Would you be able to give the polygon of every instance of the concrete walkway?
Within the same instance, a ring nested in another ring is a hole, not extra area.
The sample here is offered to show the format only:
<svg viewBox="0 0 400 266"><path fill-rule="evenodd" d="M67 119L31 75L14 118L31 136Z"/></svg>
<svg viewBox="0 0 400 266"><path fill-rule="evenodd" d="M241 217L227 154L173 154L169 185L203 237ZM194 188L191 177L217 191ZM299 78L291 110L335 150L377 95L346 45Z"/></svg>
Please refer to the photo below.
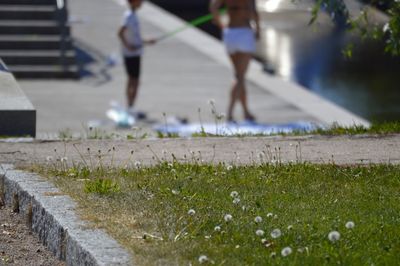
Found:
<svg viewBox="0 0 400 266"><path fill-rule="evenodd" d="M89 123L111 132L115 129L113 124L109 122L105 115L111 99L125 104L125 73L119 55L119 43L116 35L125 7L125 1L117 0L69 0L70 17L77 46L95 61L85 65L84 69L93 74L78 81L52 80L48 81L32 80L20 80L19 83L37 110L37 138L52 138L57 136L60 131L83 132ZM164 119L163 115L185 117L191 122L199 122L199 108L202 122L214 121L208 100L214 99L218 112L226 112L231 76L230 66L223 47L218 41L195 29L190 29L145 50L143 61L143 72L141 86L137 104L138 109L147 112L151 122L137 125L149 130L155 123L163 123ZM249 100L251 109L256 115L259 123L281 123L301 121L308 121L326 125L335 121L345 125L357 123L367 125L368 122L325 100L296 85L265 74L258 62L252 62L249 72ZM182 21L160 9L146 2L139 12L142 22L142 32L145 37L158 37L182 25ZM242 117L241 110L236 109L236 117ZM117 63L113 68L109 63Z"/></svg>

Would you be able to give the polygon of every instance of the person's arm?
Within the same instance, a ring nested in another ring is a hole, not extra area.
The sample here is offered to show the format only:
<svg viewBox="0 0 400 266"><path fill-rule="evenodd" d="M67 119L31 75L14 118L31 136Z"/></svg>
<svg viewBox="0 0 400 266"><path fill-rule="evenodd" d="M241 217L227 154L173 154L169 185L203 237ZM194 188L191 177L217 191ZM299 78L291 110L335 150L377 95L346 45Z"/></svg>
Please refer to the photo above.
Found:
<svg viewBox="0 0 400 266"><path fill-rule="evenodd" d="M125 36L125 32L127 29L127 27L125 26L121 26L118 32L118 36L120 39L123 45L129 50L133 51L139 49L137 48L141 48L130 44L127 40Z"/></svg>
<svg viewBox="0 0 400 266"><path fill-rule="evenodd" d="M222 30L223 26L220 16L219 9L222 5L224 2L224 0L211 0L210 2L209 9L212 15L213 19L213 23Z"/></svg>
<svg viewBox="0 0 400 266"><path fill-rule="evenodd" d="M256 0L252 0L252 17L255 23L255 30L256 38L259 39L260 37L260 24L258 10L257 12Z"/></svg>

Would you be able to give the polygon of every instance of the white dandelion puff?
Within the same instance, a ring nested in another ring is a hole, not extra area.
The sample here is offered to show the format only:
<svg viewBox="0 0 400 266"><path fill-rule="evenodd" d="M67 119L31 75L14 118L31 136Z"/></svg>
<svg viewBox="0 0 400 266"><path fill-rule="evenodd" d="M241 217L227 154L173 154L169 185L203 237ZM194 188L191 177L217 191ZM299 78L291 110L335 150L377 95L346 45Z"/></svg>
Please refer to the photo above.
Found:
<svg viewBox="0 0 400 266"><path fill-rule="evenodd" d="M268 218L273 217L273 213L268 213L267 216Z"/></svg>
<svg viewBox="0 0 400 266"><path fill-rule="evenodd" d="M292 249L290 247L286 247L282 249L281 254L284 258L285 257L291 254L292 253Z"/></svg>
<svg viewBox="0 0 400 266"><path fill-rule="evenodd" d="M135 168L139 169L141 166L141 162L139 161L135 161L134 164Z"/></svg>
<svg viewBox="0 0 400 266"><path fill-rule="evenodd" d="M209 259L208 258L206 255L203 255L199 256L198 260L200 264L206 263Z"/></svg>
<svg viewBox="0 0 400 266"><path fill-rule="evenodd" d="M227 214L224 216L224 220L227 222L231 221L233 218L231 214Z"/></svg>
<svg viewBox="0 0 400 266"><path fill-rule="evenodd" d="M390 27L389 23L385 23L382 29L384 33L385 32L390 31Z"/></svg>
<svg viewBox="0 0 400 266"><path fill-rule="evenodd" d="M259 236L263 236L264 235L264 231L260 229L259 228L256 232L256 235Z"/></svg>
<svg viewBox="0 0 400 266"><path fill-rule="evenodd" d="M240 194L236 191L232 191L230 194L231 197L233 198L237 198L239 195Z"/></svg>
<svg viewBox="0 0 400 266"><path fill-rule="evenodd" d="M331 242L335 242L339 240L340 238L340 233L337 231L332 231L328 234L328 238Z"/></svg>
<svg viewBox="0 0 400 266"><path fill-rule="evenodd" d="M221 231L221 227L219 226L215 226L214 229L215 232L220 232Z"/></svg>
<svg viewBox="0 0 400 266"><path fill-rule="evenodd" d="M240 198L236 198L233 200L233 204L239 204L240 202Z"/></svg>
<svg viewBox="0 0 400 266"><path fill-rule="evenodd" d="M271 234L271 237L275 239L280 237L282 234L280 229L275 229L271 232L270 236Z"/></svg>
<svg viewBox="0 0 400 266"><path fill-rule="evenodd" d="M262 221L262 217L258 216L256 216L254 220L256 223L261 223Z"/></svg>
<svg viewBox="0 0 400 266"><path fill-rule="evenodd" d="M345 225L346 228L349 229L353 229L355 227L355 223L352 221L348 221Z"/></svg>
<svg viewBox="0 0 400 266"><path fill-rule="evenodd" d="M196 213L194 209L191 209L187 212L189 213L187 214L192 216L196 214L194 213Z"/></svg>
<svg viewBox="0 0 400 266"><path fill-rule="evenodd" d="M293 229L293 225L289 225L287 228L289 231Z"/></svg>

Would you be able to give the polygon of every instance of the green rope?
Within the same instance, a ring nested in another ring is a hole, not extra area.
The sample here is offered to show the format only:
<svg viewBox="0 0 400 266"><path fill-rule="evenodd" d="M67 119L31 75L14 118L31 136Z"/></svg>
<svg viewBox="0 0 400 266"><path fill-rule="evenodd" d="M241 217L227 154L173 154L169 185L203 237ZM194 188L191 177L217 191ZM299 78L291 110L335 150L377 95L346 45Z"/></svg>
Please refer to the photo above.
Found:
<svg viewBox="0 0 400 266"><path fill-rule="evenodd" d="M169 32L157 39L159 41L169 37L171 37L177 34L178 33L183 31L191 27L195 27L203 24L208 22L208 21L212 20L213 17L212 14L208 14L197 18L193 20L188 22L183 26L176 29L170 32ZM220 10L220 13L221 15L225 13L226 12L226 8L224 8Z"/></svg>

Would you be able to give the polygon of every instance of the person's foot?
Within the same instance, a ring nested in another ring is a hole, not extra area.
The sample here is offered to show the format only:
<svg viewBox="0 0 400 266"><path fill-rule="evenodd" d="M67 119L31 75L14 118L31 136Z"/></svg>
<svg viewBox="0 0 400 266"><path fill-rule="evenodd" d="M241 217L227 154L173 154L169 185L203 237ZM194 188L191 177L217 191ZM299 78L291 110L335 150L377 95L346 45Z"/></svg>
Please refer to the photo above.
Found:
<svg viewBox="0 0 400 266"><path fill-rule="evenodd" d="M227 122L230 123L236 123L236 122L233 117L232 115L228 115L227 118Z"/></svg>
<svg viewBox="0 0 400 266"><path fill-rule="evenodd" d="M255 120L255 116L249 113L248 113L246 114L245 115L245 120L252 122L255 122L256 118Z"/></svg>
<svg viewBox="0 0 400 266"><path fill-rule="evenodd" d="M128 108L128 113L135 118L139 120L144 119L146 119L146 113L139 111L135 110L133 107L129 107L131 108Z"/></svg>

